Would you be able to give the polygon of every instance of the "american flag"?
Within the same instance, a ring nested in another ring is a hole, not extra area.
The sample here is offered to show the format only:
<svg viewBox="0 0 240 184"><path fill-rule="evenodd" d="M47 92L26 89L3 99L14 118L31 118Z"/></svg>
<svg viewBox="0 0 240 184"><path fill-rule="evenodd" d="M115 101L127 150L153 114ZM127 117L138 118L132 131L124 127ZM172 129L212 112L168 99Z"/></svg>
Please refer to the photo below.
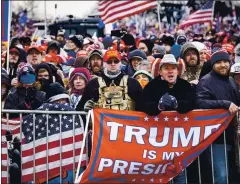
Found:
<svg viewBox="0 0 240 184"><path fill-rule="evenodd" d="M105 24L110 23L112 23L118 20L143 12L149 9L153 8L157 6L157 0L146 0L142 1L130 0L119 1L115 0L100 0L99 3L99 7L98 9L100 13L100 16L102 20Z"/></svg>
<svg viewBox="0 0 240 184"><path fill-rule="evenodd" d="M83 129L80 123L80 117L76 115L74 119L72 115L62 115L61 120L61 127L60 124L60 116L56 114L52 114L48 115L48 128L47 125L47 118L46 114L36 114L35 117L31 114L23 118L22 123L22 131L24 139L22 142L22 182L30 182L34 181L34 173L35 175L35 181L44 181L47 177L47 169L49 181L53 177L60 176L60 166L62 166L62 173L66 171L76 169L79 159L80 151L82 143L83 137ZM55 111L75 111L69 104L54 104L46 103L41 106L38 110ZM86 151L84 150L83 160L81 166L86 166ZM47 149L47 142L48 144L48 152ZM46 134L48 129L48 135ZM48 164L46 163L48 158ZM72 177L72 182L74 179Z"/></svg>
<svg viewBox="0 0 240 184"><path fill-rule="evenodd" d="M213 21L214 7L215 1L213 0L208 0L200 9L193 13L188 16L186 20L179 25L180 29L181 28L191 25L200 23L211 22Z"/></svg>
<svg viewBox="0 0 240 184"><path fill-rule="evenodd" d="M6 140L5 133L6 135L6 130L11 130L13 135L13 139L15 135L20 137L20 118L12 119L7 120L6 118L2 118L1 121L1 141L1 176L1 183L7 183L8 172L7 171L7 166L10 165L10 164L7 153L8 149L8 144Z"/></svg>

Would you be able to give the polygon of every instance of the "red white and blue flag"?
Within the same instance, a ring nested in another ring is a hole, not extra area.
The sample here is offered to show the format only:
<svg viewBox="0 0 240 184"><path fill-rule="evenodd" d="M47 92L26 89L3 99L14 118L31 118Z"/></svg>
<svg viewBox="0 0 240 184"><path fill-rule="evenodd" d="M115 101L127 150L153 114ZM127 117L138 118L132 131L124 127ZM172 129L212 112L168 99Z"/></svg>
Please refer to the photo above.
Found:
<svg viewBox="0 0 240 184"><path fill-rule="evenodd" d="M99 3L99 7L98 9L100 13L100 16L102 20L105 24L110 23L112 23L116 21L133 15L138 14L147 10L153 8L157 6L157 0L138 1L134 0L126 0L122 1L112 0L100 0Z"/></svg>
<svg viewBox="0 0 240 184"><path fill-rule="evenodd" d="M213 0L208 0L201 8L188 16L186 20L182 22L179 26L181 28L195 24L202 23L211 22L213 21L214 9L215 1Z"/></svg>

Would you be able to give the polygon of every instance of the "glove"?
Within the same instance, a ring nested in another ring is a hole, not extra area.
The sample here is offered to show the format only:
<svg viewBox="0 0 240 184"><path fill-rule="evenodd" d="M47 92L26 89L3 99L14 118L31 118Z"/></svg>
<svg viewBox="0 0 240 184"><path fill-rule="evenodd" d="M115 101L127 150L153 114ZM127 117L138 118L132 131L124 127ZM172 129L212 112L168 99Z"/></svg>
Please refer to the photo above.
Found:
<svg viewBox="0 0 240 184"><path fill-rule="evenodd" d="M27 104L29 104L36 99L36 96L37 92L36 88L32 87L30 87L26 89L26 93L25 100Z"/></svg>
<svg viewBox="0 0 240 184"><path fill-rule="evenodd" d="M88 100L85 104L84 107L84 111L87 112L92 109L94 108L94 106L95 102L91 99L92 100Z"/></svg>
<svg viewBox="0 0 240 184"><path fill-rule="evenodd" d="M178 103L175 97L170 95L169 96L171 99L171 107L175 109L178 107Z"/></svg>
<svg viewBox="0 0 240 184"><path fill-rule="evenodd" d="M178 105L177 102L176 98L172 96L167 93L163 95L160 100L158 105L158 109L161 111L165 110L169 110L176 109Z"/></svg>
<svg viewBox="0 0 240 184"><path fill-rule="evenodd" d="M158 109L161 111L162 111L170 107L171 107L172 101L171 103L171 99L168 93L165 93L161 98L158 105Z"/></svg>

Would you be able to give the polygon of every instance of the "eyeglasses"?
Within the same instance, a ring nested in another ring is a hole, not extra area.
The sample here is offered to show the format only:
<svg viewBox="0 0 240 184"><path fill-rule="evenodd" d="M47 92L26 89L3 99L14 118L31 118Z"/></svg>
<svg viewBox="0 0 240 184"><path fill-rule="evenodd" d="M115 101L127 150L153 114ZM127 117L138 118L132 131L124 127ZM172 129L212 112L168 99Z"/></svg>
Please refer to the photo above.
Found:
<svg viewBox="0 0 240 184"><path fill-rule="evenodd" d="M113 64L111 63L117 64L121 61L118 60L110 60L105 63L109 64Z"/></svg>

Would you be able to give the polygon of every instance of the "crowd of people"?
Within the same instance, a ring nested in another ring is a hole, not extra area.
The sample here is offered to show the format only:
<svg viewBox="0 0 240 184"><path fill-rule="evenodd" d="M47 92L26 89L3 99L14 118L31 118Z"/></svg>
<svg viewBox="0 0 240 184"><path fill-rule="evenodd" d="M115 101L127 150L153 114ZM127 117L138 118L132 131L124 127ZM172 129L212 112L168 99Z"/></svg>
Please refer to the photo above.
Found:
<svg viewBox="0 0 240 184"><path fill-rule="evenodd" d="M186 113L194 109L215 109L222 108L228 110L230 114L235 114L239 111L240 103L240 37L232 32L218 32L211 30L203 34L198 34L188 37L183 30L179 29L173 34L165 33L158 37L154 35L147 39L142 37L134 37L128 33L119 38L107 35L103 38L84 37L80 35L72 35L65 39L64 32L59 32L55 39L51 38L24 42L18 37L12 38L10 45L9 56L6 55L6 43L2 43L2 69L1 73L2 95L2 108L7 109L30 110L41 109L44 104L49 103L68 104L74 111L88 111L94 108L104 108L118 110L142 111L150 115L156 115L164 111L174 110L180 113ZM216 183L226 183L225 160L221 157L214 157L214 174ZM234 152L235 135L240 133L239 125L232 124L226 129L227 147L229 154ZM214 143L212 148L214 154L224 155L224 145L223 134ZM175 178L175 183L184 183L186 174L182 173ZM6 61L6 57L10 58L8 64Z"/></svg>

